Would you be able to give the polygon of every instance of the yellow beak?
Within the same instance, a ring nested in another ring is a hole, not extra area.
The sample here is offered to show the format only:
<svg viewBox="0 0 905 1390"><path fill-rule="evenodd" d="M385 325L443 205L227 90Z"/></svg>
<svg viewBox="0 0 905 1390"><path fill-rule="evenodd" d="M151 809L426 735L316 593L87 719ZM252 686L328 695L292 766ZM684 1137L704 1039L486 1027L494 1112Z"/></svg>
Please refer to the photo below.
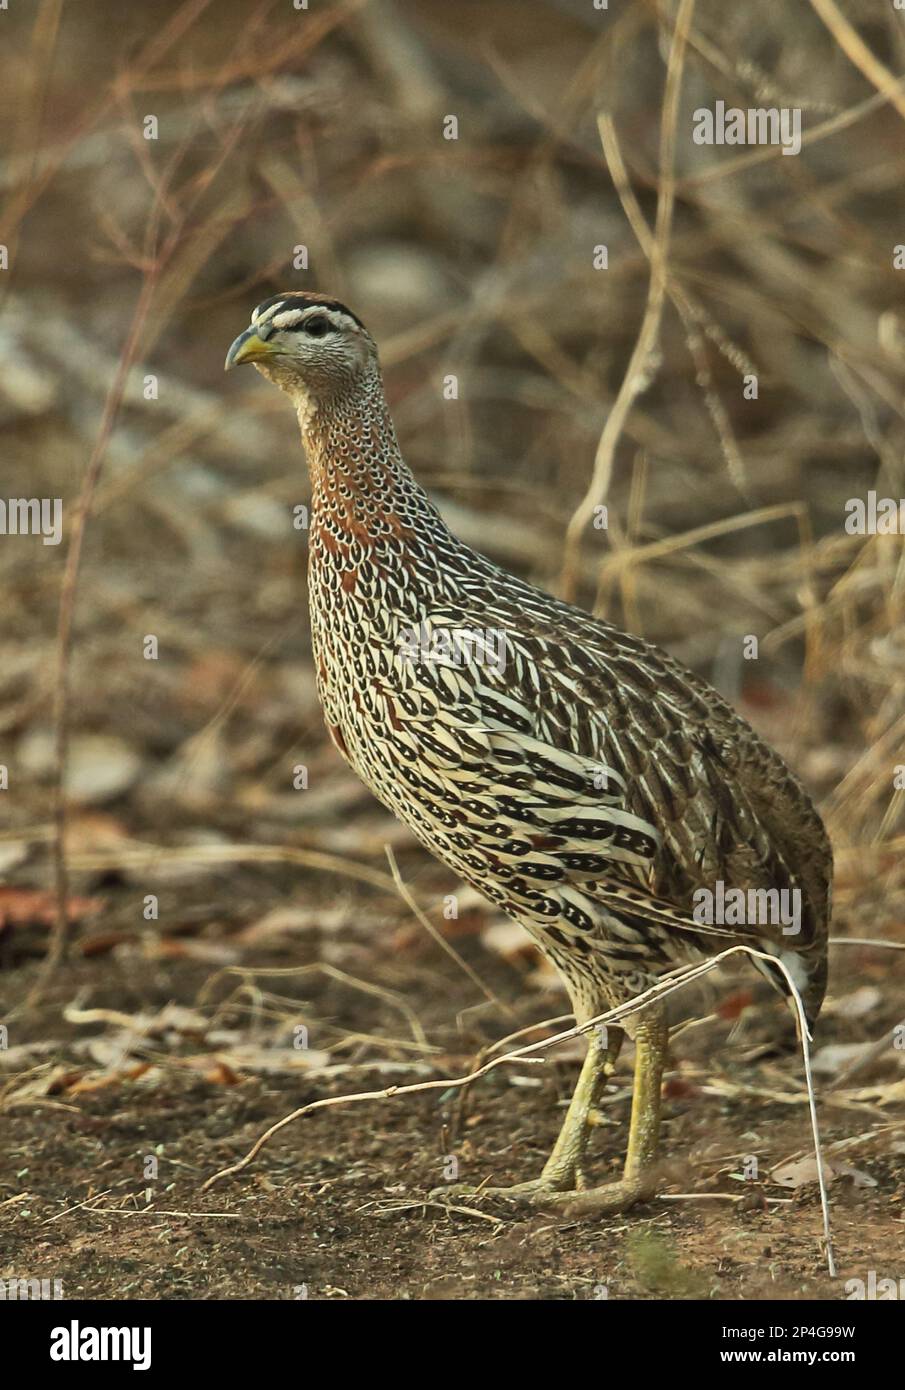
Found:
<svg viewBox="0 0 905 1390"><path fill-rule="evenodd" d="M230 347L225 362L225 370L229 370L236 366L249 362L260 360L272 354L273 350L269 344L260 338L254 328L249 328L237 337Z"/></svg>

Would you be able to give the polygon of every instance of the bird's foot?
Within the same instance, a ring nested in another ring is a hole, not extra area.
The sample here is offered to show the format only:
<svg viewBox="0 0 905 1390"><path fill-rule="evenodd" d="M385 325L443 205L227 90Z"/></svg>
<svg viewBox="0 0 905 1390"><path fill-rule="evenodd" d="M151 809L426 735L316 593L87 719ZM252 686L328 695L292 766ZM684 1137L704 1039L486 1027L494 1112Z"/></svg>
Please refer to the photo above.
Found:
<svg viewBox="0 0 905 1390"><path fill-rule="evenodd" d="M508 1199L521 1204L530 1204L542 1194L564 1194L583 1189L586 1185L580 1163L574 1155L561 1155L553 1154L548 1160L540 1175L536 1178L512 1185L502 1186L492 1186L488 1183L475 1184L467 1183L456 1183L432 1190L430 1196L433 1201L451 1202L460 1199L472 1200L486 1198Z"/></svg>
<svg viewBox="0 0 905 1390"><path fill-rule="evenodd" d="M432 1200L451 1205L489 1200L501 1200L521 1206L577 1218L625 1212L638 1203L654 1195L657 1185L652 1181L626 1179L592 1188L583 1188L579 1172L576 1185L569 1190L556 1186L545 1176L510 1186L499 1187L461 1183L436 1189L430 1193Z"/></svg>
<svg viewBox="0 0 905 1390"><path fill-rule="evenodd" d="M538 1190L531 1204L538 1209L576 1218L622 1213L639 1203L653 1197L656 1192L656 1182L650 1178L622 1179L618 1181L582 1190L567 1192L551 1190Z"/></svg>

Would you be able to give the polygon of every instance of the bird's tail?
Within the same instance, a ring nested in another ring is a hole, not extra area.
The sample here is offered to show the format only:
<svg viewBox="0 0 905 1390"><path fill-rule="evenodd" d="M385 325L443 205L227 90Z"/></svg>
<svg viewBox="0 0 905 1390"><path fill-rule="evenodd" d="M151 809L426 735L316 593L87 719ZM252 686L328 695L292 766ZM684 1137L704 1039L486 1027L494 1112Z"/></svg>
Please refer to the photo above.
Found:
<svg viewBox="0 0 905 1390"><path fill-rule="evenodd" d="M825 995L827 983L827 961L825 951L799 952L771 944L767 948L787 970L800 996L809 1032L813 1032ZM784 970L768 961L755 958L754 963L762 975L785 997L796 1014L787 976Z"/></svg>

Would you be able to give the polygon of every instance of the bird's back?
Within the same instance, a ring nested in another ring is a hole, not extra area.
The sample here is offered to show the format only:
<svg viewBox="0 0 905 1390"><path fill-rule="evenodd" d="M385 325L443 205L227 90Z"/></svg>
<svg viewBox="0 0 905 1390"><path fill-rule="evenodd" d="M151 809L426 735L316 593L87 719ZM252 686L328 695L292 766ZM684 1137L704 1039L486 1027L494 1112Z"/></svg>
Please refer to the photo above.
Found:
<svg viewBox="0 0 905 1390"><path fill-rule="evenodd" d="M802 786L783 761L706 681L677 664L667 653L513 577L447 534L439 545L378 544L352 584L334 586L332 600L348 633L365 635L347 668L325 682L325 704L341 749L380 798L438 855L531 930L587 1006L637 991L657 973L739 941L770 952L787 964L813 1019L823 998L832 855L820 817ZM700 910L700 892L723 902L728 889L755 895L756 911L709 921ZM772 910L776 902L799 904L784 924ZM782 973L767 965L764 971L784 988ZM337 680L347 693L337 700Z"/></svg>

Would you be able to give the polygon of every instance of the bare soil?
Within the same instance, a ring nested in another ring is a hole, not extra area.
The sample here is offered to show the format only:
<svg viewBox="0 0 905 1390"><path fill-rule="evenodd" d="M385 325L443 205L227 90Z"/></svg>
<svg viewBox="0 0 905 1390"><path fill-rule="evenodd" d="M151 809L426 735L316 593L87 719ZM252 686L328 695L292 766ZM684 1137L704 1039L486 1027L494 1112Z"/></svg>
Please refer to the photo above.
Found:
<svg viewBox="0 0 905 1390"><path fill-rule="evenodd" d="M807 1119L783 1007L755 982L738 1018L740 993L721 980L711 998L719 1011L677 1035L666 1085L663 1196L620 1218L581 1223L466 1199L452 1213L427 1199L457 1156L460 1179L514 1182L533 1175L544 1160L577 1069L577 1058L498 1069L469 1088L465 1102L443 1089L314 1112L282 1130L247 1169L202 1192L201 1182L245 1153L261 1132L289 1111L316 1098L466 1072L490 1039L561 1011L561 1001L518 968L495 960L476 937L460 936L455 945L503 999L518 1001L517 1020L475 1003L475 988L453 962L399 921L368 941L332 939L332 954L348 953L339 979L314 974L265 977L280 993L280 1037L304 1018L311 1054L326 1037L333 1063L350 1067L336 1076L274 1073L242 1071L241 1046L267 1031L275 1006L244 950L241 975L214 978L210 966L167 955L180 938L120 944L106 954L85 935L37 1014L11 1026L17 1047L39 1044L57 1029L52 1063L39 1062L7 1083L0 1155L3 1277L62 1278L66 1297L97 1299L585 1299L599 1297L725 1299L840 1298L844 1278L893 1267L902 1242L903 1177L894 1134L879 1107L856 1101L821 1106L824 1143L851 1161L857 1175L838 1177L831 1190L839 1282L825 1273L815 1184L787 1190L769 1180L772 1167L809 1149ZM630 1057L625 1055L594 1137L594 1177L601 1182L619 1174L629 1101ZM0 1006L11 1008L35 975L35 932L14 931L10 967L0 978ZM404 1000L435 1051L419 1058L420 1072L391 1071L386 1059L413 1065L397 1001ZM324 942L257 950L260 969L296 971ZM120 1026L175 1004L194 1012L177 1026L141 1039ZM881 978L901 989L901 973L865 947L846 988ZM356 974L352 955L387 994L378 998L344 982ZM860 1024L830 1015L824 1029L860 1037ZM760 1182L740 1183L742 1159L758 1159ZM191 1032L196 1012L212 1025L206 1037ZM237 922L206 939L237 940ZM157 1157L157 1177L145 1177L149 1157ZM769 1045L781 1033L784 1051Z"/></svg>

